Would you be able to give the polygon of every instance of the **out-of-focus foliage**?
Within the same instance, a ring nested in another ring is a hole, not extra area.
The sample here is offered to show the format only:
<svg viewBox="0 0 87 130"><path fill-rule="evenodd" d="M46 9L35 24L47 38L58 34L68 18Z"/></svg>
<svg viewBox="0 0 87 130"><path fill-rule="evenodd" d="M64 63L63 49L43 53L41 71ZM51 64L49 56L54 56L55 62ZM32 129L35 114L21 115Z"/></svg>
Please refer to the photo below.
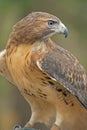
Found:
<svg viewBox="0 0 87 130"><path fill-rule="evenodd" d="M13 0L15 1L9 0L0 0L0 50L4 48L8 39L10 33L14 24L29 13L33 11L43 11L51 13L59 17L69 30L69 35L67 39L66 39L62 36L57 35L53 37L54 40L63 47L67 49L73 53L79 60L80 62L84 67L87 72L87 58L86 60L87 52L87 0L42 0L44 1L40 0ZM0 78L0 130L10 130L12 126L16 123L20 123L23 125L29 117L27 113L29 111L28 109L28 105L25 101L21 96L15 87L10 87L13 86L9 84L6 80L1 77Z"/></svg>

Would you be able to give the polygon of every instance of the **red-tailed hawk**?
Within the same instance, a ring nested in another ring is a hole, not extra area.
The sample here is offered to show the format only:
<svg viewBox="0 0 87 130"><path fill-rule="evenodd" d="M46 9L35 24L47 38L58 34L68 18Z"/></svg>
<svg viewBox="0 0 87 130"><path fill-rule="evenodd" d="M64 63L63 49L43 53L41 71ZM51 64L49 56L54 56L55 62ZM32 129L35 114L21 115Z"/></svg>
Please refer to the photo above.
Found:
<svg viewBox="0 0 87 130"><path fill-rule="evenodd" d="M37 122L42 122L46 124L49 124L54 117L55 121L52 128L50 129L59 130L57 129L64 130L87 130L87 76L83 68L79 63L77 59L69 52L63 48L54 43L51 39L51 36L55 34L55 33L64 34L66 38L68 34L68 31L64 24L60 21L60 19L50 14L42 12L35 12L31 13L16 24L13 28L6 46L6 49L1 52L0 55L0 74L13 84L18 87L19 90L24 97L30 105L31 106L32 114L27 126L32 126Z"/></svg>

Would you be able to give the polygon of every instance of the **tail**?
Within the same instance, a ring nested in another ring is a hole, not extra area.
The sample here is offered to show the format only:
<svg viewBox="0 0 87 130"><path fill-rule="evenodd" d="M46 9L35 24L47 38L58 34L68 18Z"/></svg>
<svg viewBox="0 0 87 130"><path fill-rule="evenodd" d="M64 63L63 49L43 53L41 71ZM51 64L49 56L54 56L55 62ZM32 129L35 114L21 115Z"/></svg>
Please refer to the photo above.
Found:
<svg viewBox="0 0 87 130"><path fill-rule="evenodd" d="M81 115L73 121L72 120L72 115L70 118L71 121L70 122L66 122L66 121L62 124L62 128L60 129L65 130L87 130L87 112L85 109L82 113L78 113Z"/></svg>

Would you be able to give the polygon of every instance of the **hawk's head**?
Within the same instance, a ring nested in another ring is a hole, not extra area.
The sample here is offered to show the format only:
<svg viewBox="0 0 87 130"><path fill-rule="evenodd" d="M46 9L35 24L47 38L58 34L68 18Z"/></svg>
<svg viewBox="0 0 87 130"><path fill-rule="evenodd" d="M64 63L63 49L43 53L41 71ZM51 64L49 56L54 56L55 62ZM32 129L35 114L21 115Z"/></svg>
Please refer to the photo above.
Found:
<svg viewBox="0 0 87 130"><path fill-rule="evenodd" d="M23 43L29 43L33 42L37 40L40 40L45 39L50 37L54 34L57 33L66 35L64 36L67 37L68 33L68 31L64 24L60 21L60 19L50 14L42 12L34 12L32 13L31 13L27 16L21 20L15 25L11 34L11 42L15 42L18 43L16 42Z"/></svg>

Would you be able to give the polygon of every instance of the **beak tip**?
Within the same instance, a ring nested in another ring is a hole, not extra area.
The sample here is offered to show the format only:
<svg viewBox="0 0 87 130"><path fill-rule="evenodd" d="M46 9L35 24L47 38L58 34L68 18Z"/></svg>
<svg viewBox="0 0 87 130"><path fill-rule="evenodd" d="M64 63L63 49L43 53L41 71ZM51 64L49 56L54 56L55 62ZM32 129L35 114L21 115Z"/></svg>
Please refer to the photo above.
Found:
<svg viewBox="0 0 87 130"><path fill-rule="evenodd" d="M64 31L65 38L67 38L68 34L68 30L67 27Z"/></svg>

